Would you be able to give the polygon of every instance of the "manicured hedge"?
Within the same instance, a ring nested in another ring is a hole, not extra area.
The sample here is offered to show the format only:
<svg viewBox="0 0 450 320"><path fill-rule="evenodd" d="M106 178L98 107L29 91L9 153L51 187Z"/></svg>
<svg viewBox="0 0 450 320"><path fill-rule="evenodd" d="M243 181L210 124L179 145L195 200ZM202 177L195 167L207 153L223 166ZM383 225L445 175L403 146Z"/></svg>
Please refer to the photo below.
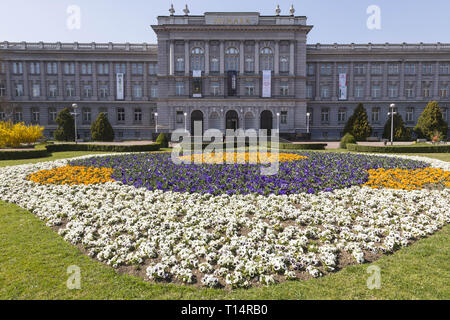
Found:
<svg viewBox="0 0 450 320"><path fill-rule="evenodd" d="M47 150L43 149L39 150L24 150L4 151L0 151L0 160L13 160L26 159L39 158L49 156L49 154Z"/></svg>
<svg viewBox="0 0 450 320"><path fill-rule="evenodd" d="M323 150L326 148L327 144L325 143L321 143L301 144L281 143L279 145L279 149L288 150Z"/></svg>
<svg viewBox="0 0 450 320"><path fill-rule="evenodd" d="M392 146L368 146L353 144L347 144L347 149L351 151L363 152L386 153L450 153L450 145L408 145L400 146L402 145Z"/></svg>
<svg viewBox="0 0 450 320"><path fill-rule="evenodd" d="M84 144L55 144L47 145L46 148L48 152L78 151L89 151L112 152L138 152L157 151L160 149L160 145L155 143L156 144L138 145L106 145Z"/></svg>

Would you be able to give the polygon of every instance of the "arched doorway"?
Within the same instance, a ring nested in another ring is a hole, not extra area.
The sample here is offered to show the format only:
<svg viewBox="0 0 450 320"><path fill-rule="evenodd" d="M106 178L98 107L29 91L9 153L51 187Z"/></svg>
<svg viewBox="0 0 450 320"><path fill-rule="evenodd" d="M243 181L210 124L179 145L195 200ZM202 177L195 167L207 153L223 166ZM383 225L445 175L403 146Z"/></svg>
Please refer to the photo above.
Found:
<svg viewBox="0 0 450 320"><path fill-rule="evenodd" d="M261 113L260 118L260 129L266 129L267 131L267 135L271 135L271 131L273 128L273 117L272 112L268 110L265 110Z"/></svg>
<svg viewBox="0 0 450 320"><path fill-rule="evenodd" d="M239 118L238 114L235 110L231 110L226 113L226 129L237 130L239 127Z"/></svg>
<svg viewBox="0 0 450 320"><path fill-rule="evenodd" d="M199 110L196 110L191 113L191 135L193 135L193 136L197 134L197 135L200 133L194 132L194 123L197 121L201 122L202 132L201 130L200 134L203 135L204 129L203 117L203 113Z"/></svg>

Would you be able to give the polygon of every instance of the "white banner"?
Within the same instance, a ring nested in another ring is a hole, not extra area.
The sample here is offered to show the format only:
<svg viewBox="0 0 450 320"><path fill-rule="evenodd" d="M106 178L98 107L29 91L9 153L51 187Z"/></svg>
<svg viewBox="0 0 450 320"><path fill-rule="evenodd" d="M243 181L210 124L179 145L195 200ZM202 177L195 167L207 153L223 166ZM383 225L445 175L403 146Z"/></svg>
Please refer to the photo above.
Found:
<svg viewBox="0 0 450 320"><path fill-rule="evenodd" d="M200 70L193 70L193 77L201 77L202 73L202 71Z"/></svg>
<svg viewBox="0 0 450 320"><path fill-rule="evenodd" d="M271 96L271 70L263 70L263 80L262 97L265 98L270 98Z"/></svg>
<svg viewBox="0 0 450 320"><path fill-rule="evenodd" d="M339 100L347 100L347 77L346 73L343 73L339 74Z"/></svg>
<svg viewBox="0 0 450 320"><path fill-rule="evenodd" d="M124 98L124 74L122 73L117 73L116 76L116 96L117 100L123 100Z"/></svg>

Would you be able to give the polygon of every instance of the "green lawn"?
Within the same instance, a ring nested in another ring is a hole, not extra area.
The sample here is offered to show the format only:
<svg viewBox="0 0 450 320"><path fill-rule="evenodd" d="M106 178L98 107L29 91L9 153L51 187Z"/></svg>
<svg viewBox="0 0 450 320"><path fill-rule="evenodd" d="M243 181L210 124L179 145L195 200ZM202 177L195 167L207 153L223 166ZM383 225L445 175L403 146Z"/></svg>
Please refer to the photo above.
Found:
<svg viewBox="0 0 450 320"><path fill-rule="evenodd" d="M366 285L368 264L348 267L341 271L322 278L305 281L295 281L278 284L273 286L231 291L207 289L188 286L181 286L150 283L129 275L119 275L113 269L98 262L81 253L78 248L68 243L31 213L14 205L0 201L0 299L450 299L450 266L450 225L435 234L395 253L384 257L372 264L381 267L381 289L369 290ZM75 264L81 268L81 290L67 290L66 283L68 276L66 268ZM45 161L87 154L82 152L55 153L50 159L24 160L23 163ZM450 156L446 154L432 154L431 156L449 161ZM0 161L0 166L18 164L18 162Z"/></svg>

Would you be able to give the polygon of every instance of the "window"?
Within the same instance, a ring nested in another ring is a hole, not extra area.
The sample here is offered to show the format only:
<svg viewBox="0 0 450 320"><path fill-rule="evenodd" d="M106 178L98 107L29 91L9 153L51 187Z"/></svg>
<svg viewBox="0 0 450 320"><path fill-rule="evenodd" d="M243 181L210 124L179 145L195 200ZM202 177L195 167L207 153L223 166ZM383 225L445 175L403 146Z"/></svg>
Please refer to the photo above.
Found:
<svg viewBox="0 0 450 320"><path fill-rule="evenodd" d="M358 98L363 98L364 96L364 86L362 85L356 85L355 88L355 97Z"/></svg>
<svg viewBox="0 0 450 320"><path fill-rule="evenodd" d="M449 63L441 63L440 66L440 74L449 74L450 72L450 67Z"/></svg>
<svg viewBox="0 0 450 320"><path fill-rule="evenodd" d="M328 85L322 85L321 88L321 98L329 98L329 96L330 94Z"/></svg>
<svg viewBox="0 0 450 320"><path fill-rule="evenodd" d="M377 123L379 122L380 110L380 108L379 107L376 107L372 108L372 122Z"/></svg>
<svg viewBox="0 0 450 320"><path fill-rule="evenodd" d="M184 115L183 111L177 111L176 116L176 122L179 124L184 123Z"/></svg>
<svg viewBox="0 0 450 320"><path fill-rule="evenodd" d="M101 84L99 88L100 98L107 98L108 96L108 85L104 84Z"/></svg>
<svg viewBox="0 0 450 320"><path fill-rule="evenodd" d="M32 96L35 97L40 97L41 93L40 95L40 84L33 84L32 87Z"/></svg>
<svg viewBox="0 0 450 320"><path fill-rule="evenodd" d="M31 63L30 64L30 73L33 74L40 74L40 63L38 62L33 62Z"/></svg>
<svg viewBox="0 0 450 320"><path fill-rule="evenodd" d="M265 48L264 48L259 52L261 53L260 58L261 70L273 70L273 50L267 47Z"/></svg>
<svg viewBox="0 0 450 320"><path fill-rule="evenodd" d="M448 108L441 108L441 110L442 116L444 121L447 121L448 117Z"/></svg>
<svg viewBox="0 0 450 320"><path fill-rule="evenodd" d="M431 96L431 91L430 87L426 86L424 86L423 89L423 97L428 98Z"/></svg>
<svg viewBox="0 0 450 320"><path fill-rule="evenodd" d="M0 109L0 121L5 121L6 119L6 113L2 110L4 109Z"/></svg>
<svg viewBox="0 0 450 320"><path fill-rule="evenodd" d="M378 63L374 64L372 64L371 67L371 73L374 75L381 75L382 73L382 65Z"/></svg>
<svg viewBox="0 0 450 320"><path fill-rule="evenodd" d="M416 64L414 63L406 63L405 66L405 74L408 75L415 75L416 73Z"/></svg>
<svg viewBox="0 0 450 320"><path fill-rule="evenodd" d="M149 66L149 74L152 75L157 75L158 73L158 67L157 63L150 63Z"/></svg>
<svg viewBox="0 0 450 320"><path fill-rule="evenodd" d="M99 63L98 66L98 74L101 75L108 75L109 73L109 64L107 63Z"/></svg>
<svg viewBox="0 0 450 320"><path fill-rule="evenodd" d="M330 122L329 121L329 108L322 108L321 111L321 122L326 123Z"/></svg>
<svg viewBox="0 0 450 320"><path fill-rule="evenodd" d="M132 74L135 75L142 75L143 73L143 64L141 63L133 63L132 66Z"/></svg>
<svg viewBox="0 0 450 320"><path fill-rule="evenodd" d="M310 99L313 98L313 85L309 84L306 87L306 97Z"/></svg>
<svg viewBox="0 0 450 320"><path fill-rule="evenodd" d="M22 122L23 120L23 115L21 109L22 108L17 108L14 113L14 121L17 122Z"/></svg>
<svg viewBox="0 0 450 320"><path fill-rule="evenodd" d="M315 65L311 63L307 65L307 75L314 75L315 73Z"/></svg>
<svg viewBox="0 0 450 320"><path fill-rule="evenodd" d="M225 55L225 71L239 71L239 50L233 47L231 47L226 50Z"/></svg>
<svg viewBox="0 0 450 320"><path fill-rule="evenodd" d="M280 72L286 73L289 72L289 61L288 57L281 57L280 60Z"/></svg>
<svg viewBox="0 0 450 320"><path fill-rule="evenodd" d="M338 64L337 67L338 70L338 74L342 74L343 73L347 74L348 72L348 65L346 64Z"/></svg>
<svg viewBox="0 0 450 320"><path fill-rule="evenodd" d="M375 98L380 98L381 96L381 92L380 85L372 85L372 97Z"/></svg>
<svg viewBox="0 0 450 320"><path fill-rule="evenodd" d="M47 74L57 74L58 70L58 66L56 62L50 62L48 63L47 64Z"/></svg>
<svg viewBox="0 0 450 320"><path fill-rule="evenodd" d="M142 85L138 84L135 84L133 87L133 94L134 98L142 98Z"/></svg>
<svg viewBox="0 0 450 320"><path fill-rule="evenodd" d="M399 64L397 63L390 63L392 64L388 64L388 73L391 75L395 75L399 74Z"/></svg>
<svg viewBox="0 0 450 320"><path fill-rule="evenodd" d="M198 48L193 48L191 52L191 70L199 70L204 71L204 51L202 48L196 47Z"/></svg>
<svg viewBox="0 0 450 320"><path fill-rule="evenodd" d="M180 81L177 81L176 84L176 95L180 96L183 95L184 95L184 82Z"/></svg>
<svg viewBox="0 0 450 320"><path fill-rule="evenodd" d="M117 121L120 122L124 122L125 120L125 109L123 108L118 108L117 111Z"/></svg>
<svg viewBox="0 0 450 320"><path fill-rule="evenodd" d="M288 96L289 94L289 83L286 81L281 81L280 84L280 95L283 96Z"/></svg>
<svg viewBox="0 0 450 320"><path fill-rule="evenodd" d="M255 93L255 86L253 81L246 81L245 86L245 95L248 96L253 96Z"/></svg>
<svg viewBox="0 0 450 320"><path fill-rule="evenodd" d="M50 84L49 87L49 96L52 97L56 97L58 93L57 92L57 85L55 84Z"/></svg>
<svg viewBox="0 0 450 320"><path fill-rule="evenodd" d="M52 107L51 106L48 110L48 115L49 113L48 119L48 123L50 124L54 124L56 120L57 115L57 111L56 108Z"/></svg>
<svg viewBox="0 0 450 320"><path fill-rule="evenodd" d="M364 75L365 73L365 66L367 65L363 64L355 64L354 67L354 71L355 75Z"/></svg>
<svg viewBox="0 0 450 320"><path fill-rule="evenodd" d="M210 72L219 72L219 59L215 57L214 57L212 58L211 59L210 68Z"/></svg>
<svg viewBox="0 0 450 320"><path fill-rule="evenodd" d="M346 118L347 112L346 108L339 108L338 113L338 122L340 122L341 123L346 121Z"/></svg>
<svg viewBox="0 0 450 320"><path fill-rule="evenodd" d="M407 86L405 90L406 94L406 97L409 98L413 98L415 96L414 91L414 87L412 86Z"/></svg>
<svg viewBox="0 0 450 320"><path fill-rule="evenodd" d="M184 62L184 58L179 57L179 58L176 59L176 66L175 71L178 72L183 72L185 71Z"/></svg>
<svg viewBox="0 0 450 320"><path fill-rule="evenodd" d="M16 97L20 97L23 96L24 93L23 88L23 84L19 83L17 85L16 83L15 89L15 93Z"/></svg>
<svg viewBox="0 0 450 320"><path fill-rule="evenodd" d="M142 110L140 108L136 108L134 111L134 122L137 123L141 123L142 121Z"/></svg>
<svg viewBox="0 0 450 320"><path fill-rule="evenodd" d="M89 98L93 97L92 96L92 86L90 85L84 85L83 89L84 95L84 97Z"/></svg>
<svg viewBox="0 0 450 320"><path fill-rule="evenodd" d="M39 108L32 108L31 111L31 119L32 123L37 124L39 124L40 119L40 115Z"/></svg>
<svg viewBox="0 0 450 320"><path fill-rule="evenodd" d="M75 74L75 63L64 63L64 73L68 75L70 74L71 75Z"/></svg>
<svg viewBox="0 0 450 320"><path fill-rule="evenodd" d="M117 73L121 73L125 74L126 72L126 64L124 63L116 63L116 75Z"/></svg>
<svg viewBox="0 0 450 320"><path fill-rule="evenodd" d="M439 96L442 98L446 98L448 95L448 86L446 85L441 85L439 89Z"/></svg>
<svg viewBox="0 0 450 320"><path fill-rule="evenodd" d="M83 108L82 111L82 120L83 124L90 124L91 122L91 109L89 108Z"/></svg>
<svg viewBox="0 0 450 320"><path fill-rule="evenodd" d="M388 91L389 93L389 97L392 98L398 97L398 86L396 85L389 85Z"/></svg>
<svg viewBox="0 0 450 320"><path fill-rule="evenodd" d="M0 96L5 96L6 94L6 87L4 83L0 83Z"/></svg>
<svg viewBox="0 0 450 320"><path fill-rule="evenodd" d="M211 95L216 96L218 96L220 93L220 89L219 82L217 81L212 81L211 84Z"/></svg>
<svg viewBox="0 0 450 320"><path fill-rule="evenodd" d="M406 110L406 122L410 122L410 123L414 121L414 108L412 107L407 107Z"/></svg>
<svg viewBox="0 0 450 320"><path fill-rule="evenodd" d="M320 67L320 74L323 75L331 75L332 73L332 64L328 63L326 64L321 64Z"/></svg>
<svg viewBox="0 0 450 320"><path fill-rule="evenodd" d="M422 66L423 70L423 74L432 74L432 71L433 67L431 63L424 63Z"/></svg>
<svg viewBox="0 0 450 320"><path fill-rule="evenodd" d="M245 60L245 72L249 73L254 72L254 61L253 57L247 57Z"/></svg>
<svg viewBox="0 0 450 320"><path fill-rule="evenodd" d="M286 111L281 111L281 115L280 122L282 124L287 124L287 116L288 112Z"/></svg>
<svg viewBox="0 0 450 320"><path fill-rule="evenodd" d="M81 66L81 74L84 75L88 75L92 74L92 64L90 63L82 63Z"/></svg>
<svg viewBox="0 0 450 320"><path fill-rule="evenodd" d="M151 86L151 98L157 98L158 96L158 85L154 84L152 85Z"/></svg>
<svg viewBox="0 0 450 320"><path fill-rule="evenodd" d="M108 117L108 109L106 107L102 107L100 108L99 109L99 113L103 113L107 119Z"/></svg>
<svg viewBox="0 0 450 320"><path fill-rule="evenodd" d="M6 71L6 66L4 62L0 62L0 73L5 73Z"/></svg>
<svg viewBox="0 0 450 320"><path fill-rule="evenodd" d="M22 62L14 62L13 65L13 73L16 74L22 74L23 72L23 66Z"/></svg>
<svg viewBox="0 0 450 320"><path fill-rule="evenodd" d="M69 97L73 97L75 94L74 86L71 84L66 84L66 96Z"/></svg>

